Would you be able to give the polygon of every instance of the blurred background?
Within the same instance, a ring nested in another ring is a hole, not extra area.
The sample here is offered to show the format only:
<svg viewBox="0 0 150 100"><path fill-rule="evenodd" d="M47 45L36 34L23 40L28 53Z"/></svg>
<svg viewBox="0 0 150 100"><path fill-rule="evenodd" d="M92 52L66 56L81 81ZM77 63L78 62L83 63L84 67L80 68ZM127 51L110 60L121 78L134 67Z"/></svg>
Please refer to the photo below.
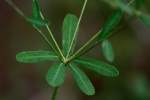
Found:
<svg viewBox="0 0 150 100"><path fill-rule="evenodd" d="M64 84L60 89L58 95L58 100L150 100L150 35L150 28L144 25L138 18L134 18L130 17L126 14L122 20L120 24L121 28L116 29L116 31L110 39L113 45L115 53L116 58L113 64L116 65L120 72L120 76L116 78L109 78L97 75L89 71L86 72L92 81L96 89L96 94L93 96L87 96L80 92L73 79L69 72ZM29 23L28 23L13 10L4 0L0 0L0 65L0 100L50 100L51 95L53 90L47 83L45 79L45 75L48 69L53 62L46 62L35 64L23 64L19 63L15 60L15 56L17 52L28 50L48 50L49 48L45 41L40 37L39 33L35 31ZM89 0L81 25L80 31L78 37L78 42L77 49L82 46L85 42L99 30L105 21L112 12L112 7L105 3L101 0ZM82 5L84 0L40 0L41 5L45 16L47 17L50 22L50 25L55 36L60 45L62 35L61 30L62 23L64 18L66 14L71 13L79 16ZM13 0L24 12L25 13L30 16L31 14L31 0ZM86 54L89 56L101 60L105 61L105 60L101 53L100 44ZM145 12L150 13L150 0L145 0L145 2L141 9Z"/></svg>

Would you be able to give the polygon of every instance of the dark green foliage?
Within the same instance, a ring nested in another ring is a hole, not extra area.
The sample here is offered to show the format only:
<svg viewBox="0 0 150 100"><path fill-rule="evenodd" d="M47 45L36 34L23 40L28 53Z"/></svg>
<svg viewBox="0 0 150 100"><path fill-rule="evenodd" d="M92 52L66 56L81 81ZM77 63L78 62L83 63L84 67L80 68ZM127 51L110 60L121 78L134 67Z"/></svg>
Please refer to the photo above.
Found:
<svg viewBox="0 0 150 100"><path fill-rule="evenodd" d="M97 59L87 58L78 58L80 59L76 59L75 62L82 65L84 67L97 73L101 75L111 77L115 77L119 75L119 71L115 68L116 67L107 63L105 63L101 61L95 60Z"/></svg>
<svg viewBox="0 0 150 100"><path fill-rule="evenodd" d="M56 63L58 64L54 64L53 67L52 65L48 71L46 78L47 81L49 85L54 86L52 87L57 87L61 85L61 83L62 85L65 79L66 70L66 66L62 63Z"/></svg>
<svg viewBox="0 0 150 100"><path fill-rule="evenodd" d="M50 67L46 76L46 79L49 85L50 85L57 88L64 83L65 77L67 73L67 69L71 69L68 71L71 71L74 78L77 84L81 91L87 95L94 95L95 93L95 89L87 75L76 65L78 65L82 66L100 75L106 76L109 77L117 77L119 74L119 72L115 66L109 64L102 61L91 58L83 58L80 56L84 54L97 44L101 43L102 41L102 52L104 56L109 62L113 62L114 60L114 54L113 49L111 44L108 40L109 36L111 36L113 31L118 25L119 24L124 13L125 12L130 15L135 15L141 19L147 26L150 26L150 19L149 15L144 14L139 11L133 7L131 5L133 1L132 1L127 4L121 0L104 0L109 4L115 6L115 10L112 14L106 21L98 33L97 33L82 46L79 50L74 53L73 51L76 43L77 35L81 20L87 3L87 0L85 0L79 19L74 15L68 13L64 19L62 27L62 50L59 46L52 33L47 21L45 19L42 13L38 0L32 0L32 16L30 17L26 17L24 13L11 1L10 0L6 0L14 9L17 13L23 17L33 25L36 30L37 30L50 46L52 49L52 51L26 51L16 54L16 58L18 62L27 63L36 63L42 61L54 61L58 62ZM136 0L137 7L141 6L143 4L143 0ZM43 26L43 28L47 29L48 34L45 35L39 26Z"/></svg>
<svg viewBox="0 0 150 100"><path fill-rule="evenodd" d="M94 95L95 94L95 90L93 85L92 84L90 80L83 71L78 68L75 64L71 63L70 65L71 71L76 82L81 91L87 95Z"/></svg>
<svg viewBox="0 0 150 100"><path fill-rule="evenodd" d="M66 17L64 19L63 25L62 28L63 37L62 41L63 51L65 56L69 53L69 49L71 45L75 32L78 20L78 19L75 15L70 14L66 15ZM75 45L75 44L76 43L72 44Z"/></svg>
<svg viewBox="0 0 150 100"><path fill-rule="evenodd" d="M43 61L50 61L53 60L51 61L58 60L58 58L55 54L55 53L48 51L24 51L22 52L21 52L16 55L16 59L18 62L25 63L35 63Z"/></svg>
<svg viewBox="0 0 150 100"><path fill-rule="evenodd" d="M100 36L99 34L99 40L102 41L100 40L105 40L107 38L111 35L114 28L116 28L116 27L119 23L123 15L123 11L119 9L117 10L113 13L111 17L107 18L109 19L107 20L102 28L103 29L99 32Z"/></svg>

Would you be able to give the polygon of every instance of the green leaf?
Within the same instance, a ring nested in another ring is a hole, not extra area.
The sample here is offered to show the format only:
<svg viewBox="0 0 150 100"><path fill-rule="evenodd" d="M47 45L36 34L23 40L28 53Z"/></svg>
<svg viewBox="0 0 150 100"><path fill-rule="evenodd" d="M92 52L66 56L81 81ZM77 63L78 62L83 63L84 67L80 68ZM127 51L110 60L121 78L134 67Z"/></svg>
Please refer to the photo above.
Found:
<svg viewBox="0 0 150 100"><path fill-rule="evenodd" d="M29 17L25 19L30 22L34 25L39 26L43 26L49 23L48 22L48 21L42 19L40 12L41 14L41 10L39 4L39 0L32 0L32 16L30 19Z"/></svg>
<svg viewBox="0 0 150 100"><path fill-rule="evenodd" d="M150 27L150 16L142 13L139 17L142 22L147 26Z"/></svg>
<svg viewBox="0 0 150 100"><path fill-rule="evenodd" d="M81 91L87 95L94 95L95 93L95 89L90 80L85 73L81 70L74 64L70 64L71 71L76 82Z"/></svg>
<svg viewBox="0 0 150 100"><path fill-rule="evenodd" d="M64 19L63 25L62 28L63 37L62 42L63 49L65 56L69 51L69 49L71 45L71 43L73 39L75 32L78 20L78 19L75 15L70 14L66 15L66 17ZM75 46L75 43L74 44Z"/></svg>
<svg viewBox="0 0 150 100"><path fill-rule="evenodd" d="M18 62L25 63L35 63L43 61L57 60L57 56L52 52L48 51L25 51L21 52L16 55L16 59Z"/></svg>
<svg viewBox="0 0 150 100"><path fill-rule="evenodd" d="M115 11L109 19L108 17L108 19L102 28L102 30L100 30L99 35L100 33L99 38L100 41L103 40L107 39L112 33L113 29L116 28L116 27L119 23L123 15L123 11L118 9L118 10Z"/></svg>
<svg viewBox="0 0 150 100"><path fill-rule="evenodd" d="M74 61L77 63L83 65L83 67L87 68L101 75L111 77L115 77L119 75L119 71L114 67L116 66L110 65L101 61L95 60L96 59L86 58L78 58L78 59Z"/></svg>
<svg viewBox="0 0 150 100"><path fill-rule="evenodd" d="M104 56L106 59L107 60L110 62L113 62L114 60L114 53L112 45L110 41L106 40L105 39L102 43L102 52Z"/></svg>
<svg viewBox="0 0 150 100"><path fill-rule="evenodd" d="M32 14L33 18L37 19L41 19L40 10L39 1L37 0L32 0Z"/></svg>
<svg viewBox="0 0 150 100"><path fill-rule="evenodd" d="M63 84L63 83L65 79L66 70L66 66L62 63L56 63L58 64L54 64L48 71L47 76L46 74L46 79L49 85L54 86L52 87L57 87Z"/></svg>

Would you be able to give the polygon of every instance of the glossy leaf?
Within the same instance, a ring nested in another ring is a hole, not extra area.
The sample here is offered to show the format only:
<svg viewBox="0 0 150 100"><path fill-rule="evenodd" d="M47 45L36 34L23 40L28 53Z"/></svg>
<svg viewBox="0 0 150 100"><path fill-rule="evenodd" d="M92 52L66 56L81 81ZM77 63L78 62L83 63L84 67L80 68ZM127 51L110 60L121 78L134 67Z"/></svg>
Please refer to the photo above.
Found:
<svg viewBox="0 0 150 100"><path fill-rule="evenodd" d="M141 14L139 17L144 24L149 27L150 27L150 16L145 14Z"/></svg>
<svg viewBox="0 0 150 100"><path fill-rule="evenodd" d="M102 43L102 52L104 56L106 59L107 60L110 62L113 62L114 60L114 52L111 42L107 40L104 40Z"/></svg>
<svg viewBox="0 0 150 100"><path fill-rule="evenodd" d="M78 58L78 59L74 61L79 64L80 64L84 67L93 71L101 75L111 77L115 77L119 75L119 71L115 68L115 66L108 64L104 62L89 58Z"/></svg>
<svg viewBox="0 0 150 100"><path fill-rule="evenodd" d="M85 73L81 70L74 64L70 64L71 71L76 82L81 91L87 95L94 95L95 94L95 90L93 85L92 84L90 80Z"/></svg>
<svg viewBox="0 0 150 100"><path fill-rule="evenodd" d="M46 79L49 85L54 86L52 87L57 87L61 85L61 83L62 85L65 79L66 70L66 66L62 63L57 63L59 64L55 64L52 66L51 67L48 71L47 76L46 74Z"/></svg>
<svg viewBox="0 0 150 100"><path fill-rule="evenodd" d="M102 28L103 29L99 32L100 36L99 34L99 40L104 40L109 37L112 33L113 29L116 28L116 27L119 23L123 15L123 11L118 9L118 10L115 11L112 15L106 22Z"/></svg>
<svg viewBox="0 0 150 100"><path fill-rule="evenodd" d="M16 59L18 62L25 63L35 63L43 61L57 60L57 56L52 52L48 51L25 51L21 52L16 55Z"/></svg>
<svg viewBox="0 0 150 100"><path fill-rule="evenodd" d="M62 28L63 37L62 41L63 39L62 43L63 49L65 56L69 51L69 49L71 45L71 43L73 39L75 32L76 27L77 25L78 19L75 15L69 14L65 16L67 17L64 18L64 20Z"/></svg>

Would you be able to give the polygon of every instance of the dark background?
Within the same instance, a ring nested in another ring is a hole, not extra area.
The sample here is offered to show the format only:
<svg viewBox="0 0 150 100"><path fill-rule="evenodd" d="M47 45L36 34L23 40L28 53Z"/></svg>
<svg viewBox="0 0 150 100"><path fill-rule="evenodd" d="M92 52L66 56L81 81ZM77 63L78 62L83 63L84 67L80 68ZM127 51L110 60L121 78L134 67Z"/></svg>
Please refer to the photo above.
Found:
<svg viewBox="0 0 150 100"><path fill-rule="evenodd" d="M114 63L120 71L120 76L116 78L109 78L101 76L98 76L88 71L86 71L88 75L92 81L96 89L96 94L93 96L86 96L80 92L73 80L71 75L69 72L64 84L60 89L58 96L58 100L150 100L150 28L146 26L137 18L129 18L127 13L122 20L120 26L110 39L114 47L115 54L116 58ZM23 64L16 62L15 57L16 53L25 50L48 50L48 46L45 42L40 36L32 27L29 23L28 23L13 10L4 0L0 0L0 100L49 100L53 89L46 83L45 79L45 75L52 62L48 62L35 64ZM101 0L89 0L81 25L78 41L77 49L81 46L93 35L98 31L108 17L112 12L112 8ZM60 45L61 39L61 26L64 18L67 13L72 13L79 16L80 12L83 2L83 0L40 0L43 11L45 16L49 19L52 30ZM13 0L27 15L31 16L31 0ZM88 53L89 56L94 57L100 60L105 60L102 55L100 51L100 46L97 46ZM141 10L147 13L150 13L150 0L146 0Z"/></svg>

